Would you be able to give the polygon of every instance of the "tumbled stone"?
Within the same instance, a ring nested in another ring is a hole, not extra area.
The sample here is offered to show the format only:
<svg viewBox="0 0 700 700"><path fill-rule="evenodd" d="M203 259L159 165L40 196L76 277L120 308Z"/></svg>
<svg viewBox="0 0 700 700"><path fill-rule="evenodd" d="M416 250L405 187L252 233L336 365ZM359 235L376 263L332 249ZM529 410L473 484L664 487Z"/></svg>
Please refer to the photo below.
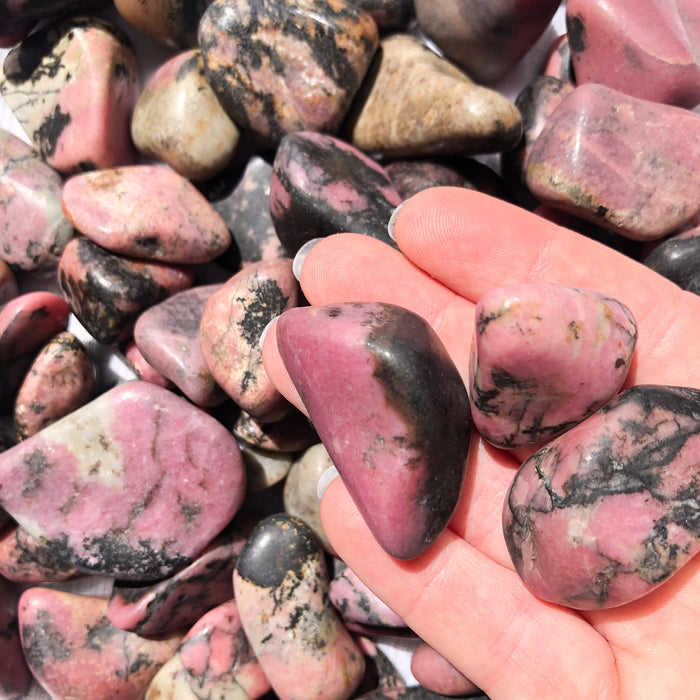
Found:
<svg viewBox="0 0 700 700"><path fill-rule="evenodd" d="M570 212L635 240L652 240L660 238L680 227L700 210L700 116L682 108L659 104L631 97L601 85L590 83L579 86L564 98L548 120L533 147L527 165L527 184L533 194L543 202Z"/></svg>
<svg viewBox="0 0 700 700"><path fill-rule="evenodd" d="M118 628L147 636L161 635L190 627L208 611L233 597L232 572L246 538L242 530L232 524L215 538L193 562L170 577L149 586L137 585L130 586L125 582L117 582L112 591L106 613L110 621Z"/></svg>
<svg viewBox="0 0 700 700"><path fill-rule="evenodd" d="M128 366L133 372L136 378L153 383L164 388L170 389L174 388L174 384L149 364L143 356L135 342L132 340L126 342L124 349L124 357Z"/></svg>
<svg viewBox="0 0 700 700"><path fill-rule="evenodd" d="M0 535L0 575L8 580L24 584L48 582L59 582L69 580L80 574L78 570L63 560L55 556L44 544L31 537L22 527L15 524L8 527Z"/></svg>
<svg viewBox="0 0 700 700"><path fill-rule="evenodd" d="M567 34L563 34L554 41L551 47L542 72L543 75L553 77L573 87L575 82L572 65L570 45Z"/></svg>
<svg viewBox="0 0 700 700"><path fill-rule="evenodd" d="M476 81L486 83L494 82L505 76L535 43L545 30L560 4L560 0L522 0L515 2L494 2L490 0L414 0L415 11L420 29L444 52L446 56L464 69Z"/></svg>
<svg viewBox="0 0 700 700"><path fill-rule="evenodd" d="M32 683L32 677L26 662L21 644L17 618L17 603L19 596L19 591L13 584L0 578L0 694L8 700L17 700L28 697Z"/></svg>
<svg viewBox="0 0 700 700"><path fill-rule="evenodd" d="M282 417L289 409L290 405L269 378L263 366L260 336L268 323L286 309L296 306L299 302L300 290L292 270L292 261L286 257L275 260L254 263L240 271L210 296L203 310L199 331L199 340L204 361L213 377L228 395L246 412L261 421L272 422Z"/></svg>
<svg viewBox="0 0 700 700"><path fill-rule="evenodd" d="M362 151L392 157L457 153L464 155L508 150L517 144L521 134L521 117L516 107L497 91L477 85L458 68L426 47L419 39L407 34L396 34L382 40L371 70L371 76L356 99L346 127L349 141Z"/></svg>
<svg viewBox="0 0 700 700"><path fill-rule="evenodd" d="M579 609L611 608L640 598L673 576L700 548L700 538L697 497L700 432L700 391L691 388L642 385L629 388L596 413L531 456L518 471L504 504L503 527L512 562L529 589L542 599Z"/></svg>
<svg viewBox="0 0 700 700"><path fill-rule="evenodd" d="M51 697L79 700L94 700L98 698L119 698L123 700L140 700L156 673L175 651L180 640L180 635L159 639L148 639L132 633L119 630L110 624L105 614L107 602L103 597L81 595L37 587L26 590L20 599L18 612L21 637L25 656L35 678Z"/></svg>
<svg viewBox="0 0 700 700"><path fill-rule="evenodd" d="M239 131L223 109L205 77L202 56L199 50L194 49L176 55L158 68L145 86L136 104L131 125L131 134L136 147L144 157L163 161L187 179L200 180L212 177L222 170L231 159L239 140Z"/></svg>
<svg viewBox="0 0 700 700"><path fill-rule="evenodd" d="M204 359L199 340L201 319L207 302L222 285L213 284L195 287L178 293L144 311L139 317L134 328L134 340L147 362L163 375L169 379L196 405L206 407L221 404L227 397L210 372Z"/></svg>
<svg viewBox="0 0 700 700"><path fill-rule="evenodd" d="M110 167L132 162L135 155L129 132L131 115L140 90L140 70L134 50L126 34L108 22L94 17L80 17L56 22L45 26L29 36L6 56L0 75L0 93L46 162L61 173L68 173Z"/></svg>
<svg viewBox="0 0 700 700"><path fill-rule="evenodd" d="M340 232L351 232L365 234L395 246L385 230L395 207L402 201L383 168L356 148L333 136L308 132L300 132L285 137L276 152L270 188L270 210L276 231L288 255L293 256L303 244L312 238L321 237Z"/></svg>
<svg viewBox="0 0 700 700"><path fill-rule="evenodd" d="M600 292L547 283L523 283L500 286L487 291L477 303L469 373L469 391L474 425L488 441L500 447L511 448L540 444L565 431L608 402L618 391L626 378L637 339L636 323L629 309L622 303Z"/></svg>
<svg viewBox="0 0 700 700"><path fill-rule="evenodd" d="M234 574L234 591L243 628L252 648L274 691L281 700L306 697L321 700L346 700L361 680L365 667L364 658L328 600L328 574L322 547L310 528L304 522L284 514L276 514L263 519L252 531L239 557Z"/></svg>
<svg viewBox="0 0 700 700"><path fill-rule="evenodd" d="M61 204L62 179L56 172L42 161L38 154L26 143L7 131L0 129L0 257L7 263L24 270L34 270L56 267L63 249L74 233L73 228L63 215Z"/></svg>
<svg viewBox="0 0 700 700"><path fill-rule="evenodd" d="M242 446L242 454L246 468L246 480L248 493L256 493L269 488L285 480L291 467L294 457L293 453L286 452L262 450L251 446Z"/></svg>
<svg viewBox="0 0 700 700"><path fill-rule="evenodd" d="M352 0L352 4L370 14L379 28L387 30L389 29L400 30L406 29L409 25L414 15L413 4L413 0Z"/></svg>
<svg viewBox="0 0 700 700"><path fill-rule="evenodd" d="M393 688L407 685L402 675L395 664L400 664L402 660L401 656L390 659L384 651L378 647L375 641L368 636L356 633L354 637L357 644L365 657L366 666L365 677L356 691L356 697L366 692L380 688Z"/></svg>
<svg viewBox="0 0 700 700"><path fill-rule="evenodd" d="M194 280L194 272L191 266L177 266L166 263L150 262L118 256L104 249L87 238L79 237L74 239L66 246L58 266L58 276L60 287L74 314L91 335L102 344L112 344L131 339L135 322L143 311L173 294L190 287Z"/></svg>
<svg viewBox="0 0 700 700"><path fill-rule="evenodd" d="M146 693L145 700L182 700L200 698L225 698L229 700L255 700L270 691L270 684L253 653L243 630L235 600L229 600L203 616L184 637L176 653L161 669L153 680Z"/></svg>
<svg viewBox="0 0 700 700"><path fill-rule="evenodd" d="M644 260L644 264L648 267L674 282L683 289L696 294L700 294L700 226L685 232L674 235L659 244Z"/></svg>
<svg viewBox="0 0 700 700"><path fill-rule="evenodd" d="M426 643L422 643L414 652L411 657L411 672L420 685L426 689L444 696L453 697L471 696L479 692L475 685L442 656Z"/></svg>
<svg viewBox="0 0 700 700"><path fill-rule="evenodd" d="M233 517L243 500L245 478L240 451L234 438L218 421L170 392L143 381L134 381L121 384L26 440L0 454L0 501L3 507L34 538L45 542L50 551L84 571L130 580L162 579L191 562Z"/></svg>
<svg viewBox="0 0 700 700"><path fill-rule="evenodd" d="M131 25L148 36L170 47L183 48L190 48L196 45L198 24L206 8L210 4L211 0L136 0L115 0L114 5L121 16Z"/></svg>
<svg viewBox="0 0 700 700"><path fill-rule="evenodd" d="M14 423L18 438L22 439L26 438L85 404L91 398L96 376L96 369L84 346L73 333L65 331L56 335L42 348L30 367L20 387L15 401L14 414Z"/></svg>
<svg viewBox="0 0 700 700"><path fill-rule="evenodd" d="M257 448L274 451L293 452L303 450L318 442L318 436L315 430L305 415L293 407L284 417L277 421L266 423L257 420L244 411L240 411L232 426L232 432L237 438L245 443Z"/></svg>
<svg viewBox="0 0 700 700"><path fill-rule="evenodd" d="M437 335L421 317L396 305L369 302L365 303L342 303L292 309L283 313L275 324L280 355L315 427L349 491L377 541L391 555L405 560L417 556L430 546L447 525L456 507L465 475L469 444L470 420L469 402L463 381Z"/></svg>
<svg viewBox="0 0 700 700"><path fill-rule="evenodd" d="M568 0L566 7L566 23L570 44L573 68L578 83L599 83L629 95L643 99L691 108L700 103L700 7L694 2L670 2L660 3L653 0L619 0L613 3L602 0Z"/></svg>
<svg viewBox="0 0 700 700"><path fill-rule="evenodd" d="M224 222L207 201L189 181L169 168L156 165L137 165L80 174L70 178L64 186L62 202L65 214L77 229L99 245L115 253L149 260L176 263L199 263L211 261L226 250L232 241Z"/></svg>
<svg viewBox="0 0 700 700"><path fill-rule="evenodd" d="M344 0L259 0L255 4L221 0L214 0L202 17L198 35L208 80L228 113L238 125L252 131L263 140L276 145L285 134L306 130L329 132L337 131L368 68L378 43L378 29L371 16Z"/></svg>

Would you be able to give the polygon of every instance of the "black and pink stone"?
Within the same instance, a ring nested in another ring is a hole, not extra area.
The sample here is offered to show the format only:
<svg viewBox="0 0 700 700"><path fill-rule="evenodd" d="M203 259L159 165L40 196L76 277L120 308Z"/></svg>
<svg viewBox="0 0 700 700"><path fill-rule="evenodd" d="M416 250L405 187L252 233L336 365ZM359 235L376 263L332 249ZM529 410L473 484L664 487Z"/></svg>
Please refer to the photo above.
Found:
<svg viewBox="0 0 700 700"><path fill-rule="evenodd" d="M206 76L225 109L237 125L252 131L263 141L276 145L285 134L304 130L337 132L368 69L378 45L378 29L371 16L345 0L306 0L300 3L289 0L259 0L255 3L215 0L204 13L199 26L198 39L204 60Z"/></svg>
<svg viewBox="0 0 700 700"><path fill-rule="evenodd" d="M313 532L303 521L281 513L266 517L255 526L241 552L234 573L234 590L242 625L251 647L277 696L282 700L306 697L321 700L347 700L362 678L365 668L364 657L328 600L328 575L323 548Z"/></svg>
<svg viewBox="0 0 700 700"><path fill-rule="evenodd" d="M70 593L38 587L25 590L20 599L18 609L19 627L24 654L34 677L51 698L72 698L76 700L94 700L98 698L119 698L123 700L141 700L153 677L177 649L181 634L158 639L150 639L114 628L105 615L107 600L100 597Z"/></svg>
<svg viewBox="0 0 700 700"><path fill-rule="evenodd" d="M282 314L275 325L280 355L315 427L332 460L377 541L391 555L401 559L412 559L426 550L446 527L458 502L466 470L470 431L470 408L465 385L440 340L424 319L405 308L383 303L344 303L292 309Z"/></svg>
<svg viewBox="0 0 700 700"><path fill-rule="evenodd" d="M230 521L244 500L245 476L239 446L229 431L214 418L169 391L143 381L131 381L114 387L89 403L0 455L0 504L33 537L45 543L49 550L81 570L129 580L149 581L163 579L191 562Z"/></svg>
<svg viewBox="0 0 700 700"><path fill-rule="evenodd" d="M700 391L694 388L643 385L631 387L586 420L532 455L519 469L504 504L503 527L508 548L516 569L532 593L545 600L578 609L611 608L640 598L670 578L700 549L700 506L698 500L700 437Z"/></svg>
<svg viewBox="0 0 700 700"><path fill-rule="evenodd" d="M700 294L700 224L687 230L671 236L655 247L644 260L645 265L675 283L683 289L696 294Z"/></svg>
<svg viewBox="0 0 700 700"><path fill-rule="evenodd" d="M112 592L106 614L115 627L147 636L161 635L188 628L211 609L233 597L232 572L245 540L244 532L235 526L229 526L209 544L201 554L188 566L176 572L173 576L149 586L131 585L122 581L117 581Z"/></svg>
<svg viewBox="0 0 700 700"><path fill-rule="evenodd" d="M352 4L370 14L379 28L383 30L393 29L394 30L403 30L407 29L414 15L413 0L353 0Z"/></svg>
<svg viewBox="0 0 700 700"><path fill-rule="evenodd" d="M276 151L270 187L270 211L277 234L288 255L293 256L309 239L341 232L351 232L369 235L395 247L394 243L387 235L386 228L394 208L403 201L386 172L379 164L351 145L334 136L305 131L284 137Z"/></svg>
<svg viewBox="0 0 700 700"><path fill-rule="evenodd" d="M629 309L622 303L600 292L547 283L522 283L496 287L486 292L477 303L469 372L469 391L474 425L489 442L503 448L514 448L543 443L570 428L602 406L616 394L626 378L637 339L636 323Z"/></svg>
<svg viewBox="0 0 700 700"><path fill-rule="evenodd" d="M24 656L19 634L17 605L20 591L14 584L0 578L0 694L3 699L10 700L19 700L28 696L32 683L32 676Z"/></svg>

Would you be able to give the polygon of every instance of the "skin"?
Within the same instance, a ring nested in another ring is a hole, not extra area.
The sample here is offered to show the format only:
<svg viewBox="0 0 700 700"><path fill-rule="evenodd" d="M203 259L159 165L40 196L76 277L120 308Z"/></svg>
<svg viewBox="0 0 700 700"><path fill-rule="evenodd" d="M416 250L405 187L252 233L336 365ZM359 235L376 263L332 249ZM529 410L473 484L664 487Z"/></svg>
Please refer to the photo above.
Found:
<svg viewBox="0 0 700 700"><path fill-rule="evenodd" d="M411 628L493 700L513 698L545 700L636 700L640 698L700 697L700 673L696 664L700 649L700 556L647 596L617 609L579 612L541 601L529 592L515 572L506 549L501 526L502 503L515 471L528 452L506 453L488 445L473 434L468 475L458 509L446 531L426 553L411 561L394 560L377 546L339 478L332 481L322 497L321 512L326 535L339 555ZM438 188L421 192L406 202L395 220L395 237L402 254L372 239L344 233L326 238L308 252L301 271L301 288L311 304L358 300L374 300L400 304L424 316L440 336L465 379L476 302L487 289L505 282L546 281L603 290L629 306L639 323L638 349L625 386L648 383L700 386L700 339L696 326L700 313L700 297L688 293L635 261L522 209L467 189ZM267 372L285 396L302 407L277 353L274 331L266 334L263 355Z"/></svg>

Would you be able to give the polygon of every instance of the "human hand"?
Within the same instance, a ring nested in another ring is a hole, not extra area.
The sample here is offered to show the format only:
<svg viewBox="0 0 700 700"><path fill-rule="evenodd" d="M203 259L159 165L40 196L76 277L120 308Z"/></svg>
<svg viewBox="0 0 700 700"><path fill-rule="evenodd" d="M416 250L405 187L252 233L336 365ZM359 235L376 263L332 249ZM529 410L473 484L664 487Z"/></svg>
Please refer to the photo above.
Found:
<svg viewBox="0 0 700 700"><path fill-rule="evenodd" d="M463 494L448 528L424 554L410 561L396 560L379 548L339 478L332 481L323 495L321 510L325 531L337 554L421 637L494 700L514 698L610 700L700 697L700 674L694 666L700 650L700 558L694 558L672 578L645 597L621 607L594 611L576 611L541 601L528 591L515 571L507 551L501 525L503 501L521 459L488 445L474 432ZM661 384L700 387L700 336L697 332L700 297L687 293L633 260L526 211L469 190L442 188L421 192L406 203L396 219L394 234L401 253L369 237L343 233L323 240L309 251L301 269L301 287L311 305L347 301L379 301L397 304L422 315L438 333L466 383L476 301L490 288L507 282L546 281L604 291L630 307L640 328L637 349L626 384ZM285 396L303 410L303 406L280 359L273 332L266 335L263 354L267 372Z"/></svg>

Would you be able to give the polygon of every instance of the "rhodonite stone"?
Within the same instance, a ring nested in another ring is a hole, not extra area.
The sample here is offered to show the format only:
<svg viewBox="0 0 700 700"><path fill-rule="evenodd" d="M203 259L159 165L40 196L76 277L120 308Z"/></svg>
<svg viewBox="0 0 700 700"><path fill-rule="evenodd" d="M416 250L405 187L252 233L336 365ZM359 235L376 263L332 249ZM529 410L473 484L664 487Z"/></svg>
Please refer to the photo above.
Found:
<svg viewBox="0 0 700 700"><path fill-rule="evenodd" d="M161 635L190 627L209 610L233 597L232 572L245 540L245 536L240 528L234 525L228 527L208 545L205 549L193 562L170 577L149 586L129 585L125 582L116 582L108 604L106 615L115 627L147 636Z"/></svg>
<svg viewBox="0 0 700 700"><path fill-rule="evenodd" d="M293 256L304 243L313 238L340 232L351 232L365 234L396 246L386 233L386 227L395 207L402 201L383 168L356 148L331 135L301 132L284 137L276 152L270 188L270 210L276 231L288 255Z"/></svg>
<svg viewBox="0 0 700 700"><path fill-rule="evenodd" d="M73 333L65 331L56 335L42 348L30 367L17 393L14 409L14 425L19 439L25 439L86 403L91 398L96 376L96 369L84 346Z"/></svg>
<svg viewBox="0 0 700 700"><path fill-rule="evenodd" d="M145 382L136 381L123 383L0 455L0 501L4 509L36 539L46 543L48 549L81 570L129 580L158 580L189 564L229 522L243 501L245 478L240 451L234 438L218 421L170 392Z"/></svg>
<svg viewBox="0 0 700 700"><path fill-rule="evenodd" d="M81 174L70 178L64 186L62 201L65 214L77 229L99 245L115 253L150 260L177 263L198 263L211 261L226 250L232 242L226 225L204 197L189 181L169 168L156 165L136 165Z"/></svg>
<svg viewBox="0 0 700 700"><path fill-rule="evenodd" d="M225 109L238 125L252 131L264 141L276 145L285 134L305 130L335 132L340 125L376 51L378 40L378 29L371 16L344 0L258 0L254 3L225 0L214 0L202 17L198 35L207 77Z"/></svg>
<svg viewBox="0 0 700 700"><path fill-rule="evenodd" d="M212 177L222 170L232 158L239 139L239 130L225 112L205 77L202 56L199 50L194 49L176 55L158 68L147 83L136 104L131 125L131 134L136 147L144 157L163 161L187 179L200 180Z"/></svg>
<svg viewBox="0 0 700 700"><path fill-rule="evenodd" d="M628 96L599 84L588 83L578 87L565 97L551 115L532 148L526 168L527 184L532 193L543 202L569 212L636 240L655 240L679 228L700 210L700 115L678 107L659 104Z"/></svg>
<svg viewBox="0 0 700 700"><path fill-rule="evenodd" d="M515 146L521 136L521 118L517 108L497 91L477 85L458 68L426 47L419 39L407 34L397 34L382 40L371 70L371 79L367 80L355 101L345 129L351 143L362 151L392 157L457 153L464 155L507 150Z"/></svg>
<svg viewBox="0 0 700 700"><path fill-rule="evenodd" d="M542 72L543 75L553 77L573 87L575 82L572 66L570 45L567 33L558 37L553 43L548 54L545 65Z"/></svg>
<svg viewBox="0 0 700 700"><path fill-rule="evenodd" d="M516 569L530 590L542 599L579 609L611 608L642 597L676 573L700 548L697 484L700 443L700 391L689 388L643 385L630 388L596 413L531 456L518 471L504 505L503 526L507 544Z"/></svg>
<svg viewBox="0 0 700 700"><path fill-rule="evenodd" d="M140 71L135 53L127 36L108 22L94 17L80 17L49 24L29 36L6 56L0 75L0 93L46 162L61 173L68 173L109 167L132 162L135 155L129 132L131 115L140 90Z"/></svg>
<svg viewBox="0 0 700 700"><path fill-rule="evenodd" d="M282 314L276 324L280 355L315 427L354 500L380 545L391 555L403 559L415 558L431 545L449 522L460 496L469 448L470 414L466 389L458 372L437 335L421 317L396 305L369 303L342 303L292 309Z"/></svg>
<svg viewBox="0 0 700 700"><path fill-rule="evenodd" d="M255 700L270 691L270 684L251 649L242 627L236 601L228 600L202 617L184 637L176 653L161 669L151 683L144 700L184 700L188 698L225 698L229 700Z"/></svg>
<svg viewBox="0 0 700 700"><path fill-rule="evenodd" d="M680 1L659 3L654 0L622 0L612 3L602 0L568 0L566 7L566 21L569 38L574 72L578 83L600 83L629 95L643 99L691 108L700 103L700 7L694 2Z"/></svg>
<svg viewBox="0 0 700 700"><path fill-rule="evenodd" d="M196 405L206 407L217 405L225 400L226 396L207 367L200 346L200 324L205 307L208 301L221 285L213 284L191 288L178 293L144 311L139 317L134 328L134 341L148 363L161 374L169 379Z"/></svg>
<svg viewBox="0 0 700 700"><path fill-rule="evenodd" d="M560 4L559 0L440 0L413 0L419 28L444 52L446 56L464 69L476 81L486 83L494 82L505 76L534 44L543 33Z"/></svg>
<svg viewBox="0 0 700 700"><path fill-rule="evenodd" d="M289 410L289 404L270 380L263 366L259 337L268 323L286 309L296 306L299 302L299 287L292 270L292 262L288 257L251 264L239 272L210 296L204 307L199 328L199 341L204 362L214 378L227 394L245 411L259 420L271 422L280 418Z"/></svg>
<svg viewBox="0 0 700 700"><path fill-rule="evenodd" d="M62 179L54 170L44 163L36 152L23 141L7 131L0 129L0 255L4 261L19 269L30 270L56 267L62 250L73 235L73 228L63 215L61 204Z"/></svg>
<svg viewBox="0 0 700 700"><path fill-rule="evenodd" d="M0 578L0 694L8 700L17 700L28 697L32 682L32 677L26 662L21 644L18 625L17 606L19 591L13 584Z"/></svg>
<svg viewBox="0 0 700 700"><path fill-rule="evenodd" d="M274 514L260 521L252 531L239 557L234 574L234 590L242 625L251 647L277 696L282 700L305 697L321 700L346 700L361 680L365 667L364 657L328 600L328 574L322 547L310 528L303 522L285 514Z"/></svg>
<svg viewBox="0 0 700 700"><path fill-rule="evenodd" d="M444 696L453 697L471 696L478 692L477 687L448 661L426 643L422 643L413 653L411 659L411 672L420 685L427 689Z"/></svg>
<svg viewBox="0 0 700 700"><path fill-rule="evenodd" d="M232 425L232 432L240 441L257 448L273 451L288 452L294 452L303 450L318 442L318 435L306 416L295 408L293 406L286 415L277 421L266 423L257 420L245 411L240 411Z"/></svg>
<svg viewBox="0 0 700 700"><path fill-rule="evenodd" d="M174 388L174 384L149 364L143 356L135 342L132 340L126 342L123 350L125 359L129 367L133 372L136 378L153 383L164 388L170 389Z"/></svg>
<svg viewBox="0 0 700 700"><path fill-rule="evenodd" d="M700 294L700 225L688 231L674 235L659 244L644 260L644 264L648 267L674 282L683 289L696 294Z"/></svg>
<svg viewBox="0 0 700 700"><path fill-rule="evenodd" d="M626 305L599 292L546 283L520 283L493 288L484 294L477 304L469 374L469 390L474 424L483 437L499 447L513 448L542 443L565 431L610 400L621 387L628 372L637 337L636 322Z"/></svg>
<svg viewBox="0 0 700 700"><path fill-rule="evenodd" d="M370 14L379 28L389 30L387 29L401 30L407 28L414 15L413 4L413 0L352 0L352 4Z"/></svg>
<svg viewBox="0 0 700 700"><path fill-rule="evenodd" d="M95 339L104 344L118 343L131 338L134 326L140 314L146 309L174 294L190 287L194 280L194 272L191 266L177 266L166 263L150 262L118 256L104 249L87 238L79 237L72 240L63 252L58 269L59 285L75 316Z"/></svg>
<svg viewBox="0 0 700 700"><path fill-rule="evenodd" d="M20 599L18 611L20 632L25 656L35 678L52 698L72 698L76 700L94 700L98 698L119 698L123 700L140 700L156 673L175 651L180 640L179 635L161 639L149 639L115 628L105 616L107 601L103 598L75 594L37 587L26 590Z"/></svg>

